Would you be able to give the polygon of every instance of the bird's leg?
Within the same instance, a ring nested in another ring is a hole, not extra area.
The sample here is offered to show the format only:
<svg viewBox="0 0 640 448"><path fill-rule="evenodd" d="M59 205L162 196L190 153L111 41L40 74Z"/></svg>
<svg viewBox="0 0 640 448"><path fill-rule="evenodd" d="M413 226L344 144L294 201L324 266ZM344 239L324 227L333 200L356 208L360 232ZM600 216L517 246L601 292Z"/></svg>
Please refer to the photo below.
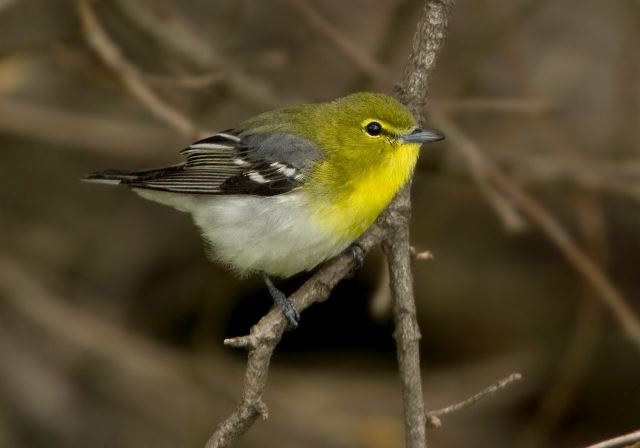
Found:
<svg viewBox="0 0 640 448"><path fill-rule="evenodd" d="M353 242L347 249L351 254L356 264L355 270L360 269L364 262L364 248L357 242Z"/></svg>
<svg viewBox="0 0 640 448"><path fill-rule="evenodd" d="M292 303L283 292L276 288L272 281L266 272L260 270L260 274L276 306L283 312L289 323L288 329L294 329L298 326L300 318L300 314Z"/></svg>

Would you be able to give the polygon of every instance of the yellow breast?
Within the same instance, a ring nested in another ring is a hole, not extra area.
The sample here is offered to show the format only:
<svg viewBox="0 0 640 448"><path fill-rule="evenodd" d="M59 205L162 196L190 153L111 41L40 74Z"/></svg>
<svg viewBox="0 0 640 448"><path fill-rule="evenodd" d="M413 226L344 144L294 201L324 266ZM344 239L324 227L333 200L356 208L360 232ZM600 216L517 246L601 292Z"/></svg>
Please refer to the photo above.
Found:
<svg viewBox="0 0 640 448"><path fill-rule="evenodd" d="M337 179L331 166L326 165L319 168L318 176L324 186L329 184L330 188L317 188L315 193L311 195L313 213L318 224L333 234L342 236L347 240L352 241L362 234L375 220L407 181L415 166L419 151L420 145L404 145L392 152L375 164L364 163L360 170L350 170L347 176ZM325 179L331 179L330 183Z"/></svg>

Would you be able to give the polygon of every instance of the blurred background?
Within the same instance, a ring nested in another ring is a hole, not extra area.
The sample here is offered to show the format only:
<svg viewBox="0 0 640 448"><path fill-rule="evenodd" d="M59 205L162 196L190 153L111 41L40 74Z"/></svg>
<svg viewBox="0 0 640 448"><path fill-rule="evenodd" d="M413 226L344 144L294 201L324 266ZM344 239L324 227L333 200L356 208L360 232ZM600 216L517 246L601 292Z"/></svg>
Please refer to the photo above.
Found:
<svg viewBox="0 0 640 448"><path fill-rule="evenodd" d="M206 260L197 231L185 214L140 199L127 190L80 183L82 174L104 168L145 168L181 161L177 152L204 133L224 130L259 112L282 105L331 99L360 89L391 93L400 77L423 1L419 0L264 0L108 0L78 3L70 0L0 0L0 413L0 447L199 447L237 403L246 355L223 347L222 338L244 334L271 306L259 279L240 280ZM448 140L425 148L414 179L412 240L417 250L431 250L435 259L415 262L414 273L422 340L422 357L426 403L433 410L461 400L516 370L525 379L474 406L443 419L444 426L429 432L432 447L575 447L637 428L640 421L640 355L598 294L572 266L552 239L491 182L486 167L493 163L525 189L607 275L636 315L640 314L640 2L633 0L458 0L432 85L426 122L447 132ZM369 256L362 271L339 285L329 300L304 312L299 330L287 332L273 360L266 396L271 418L257 423L237 446L380 448L403 446L403 422L384 264L380 253ZM305 275L279 284L292 293Z"/></svg>

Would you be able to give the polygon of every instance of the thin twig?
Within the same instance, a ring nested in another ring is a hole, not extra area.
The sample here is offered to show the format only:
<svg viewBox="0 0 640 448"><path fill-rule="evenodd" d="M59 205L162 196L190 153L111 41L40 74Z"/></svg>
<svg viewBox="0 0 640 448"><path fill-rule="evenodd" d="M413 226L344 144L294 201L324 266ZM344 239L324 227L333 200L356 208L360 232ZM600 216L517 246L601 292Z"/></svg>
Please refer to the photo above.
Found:
<svg viewBox="0 0 640 448"><path fill-rule="evenodd" d="M391 293L389 289L390 278L389 273L389 269L385 261L381 260L382 262L379 268L379 273L374 290L369 303L369 312L374 319L380 321L384 319L386 320L390 314L392 305ZM413 245L409 248L412 259L418 261L431 261L434 257L431 251L425 250L417 250Z"/></svg>
<svg viewBox="0 0 640 448"><path fill-rule="evenodd" d="M459 127L443 113L436 111L431 115L437 117L438 124L454 147L463 148L465 157L473 157L476 162L480 162L485 177L491 181L518 209L537 225L548 238L560 251L581 276L598 292L598 296L607 307L636 347L640 350L640 321L621 293L599 266L574 240L556 219L536 200L484 155L481 149L473 140L469 139Z"/></svg>
<svg viewBox="0 0 640 448"><path fill-rule="evenodd" d="M603 441L598 443L587 446L584 448L618 448L627 447L632 448L630 445L640 441L640 430L638 430L633 432L623 435L609 439ZM634 448L637 445L633 445Z"/></svg>
<svg viewBox="0 0 640 448"><path fill-rule="evenodd" d="M427 424L429 427L436 428L442 425L440 418L444 416L469 407L486 397L494 394L522 379L522 375L516 372L511 374L508 376L468 398L462 401L438 410L426 412Z"/></svg>
<svg viewBox="0 0 640 448"><path fill-rule="evenodd" d="M90 46L108 67L117 74L121 81L134 96L157 117L171 126L187 137L194 139L204 134L190 119L160 98L145 82L142 75L135 66L128 61L117 46L110 38L98 20L89 0L78 0L78 11L85 37Z"/></svg>
<svg viewBox="0 0 640 448"><path fill-rule="evenodd" d="M413 258L420 261L423 260L432 260L434 257L432 253L428 250L421 251L417 249L413 246L410 246L410 252Z"/></svg>

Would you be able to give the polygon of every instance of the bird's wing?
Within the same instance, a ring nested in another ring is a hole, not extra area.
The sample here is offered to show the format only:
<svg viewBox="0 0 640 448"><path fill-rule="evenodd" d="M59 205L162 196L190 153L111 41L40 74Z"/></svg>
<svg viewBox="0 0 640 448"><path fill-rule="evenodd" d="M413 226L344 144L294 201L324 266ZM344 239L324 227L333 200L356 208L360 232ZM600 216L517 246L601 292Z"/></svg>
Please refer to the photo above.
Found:
<svg viewBox="0 0 640 448"><path fill-rule="evenodd" d="M304 183L313 163L321 158L321 154L314 144L307 140L287 133L238 134L230 130L196 142L180 152L188 159L184 163L165 168L133 172L112 171L90 174L86 180L121 183L130 187L193 194L244 194L270 196L285 193L299 187Z"/></svg>

